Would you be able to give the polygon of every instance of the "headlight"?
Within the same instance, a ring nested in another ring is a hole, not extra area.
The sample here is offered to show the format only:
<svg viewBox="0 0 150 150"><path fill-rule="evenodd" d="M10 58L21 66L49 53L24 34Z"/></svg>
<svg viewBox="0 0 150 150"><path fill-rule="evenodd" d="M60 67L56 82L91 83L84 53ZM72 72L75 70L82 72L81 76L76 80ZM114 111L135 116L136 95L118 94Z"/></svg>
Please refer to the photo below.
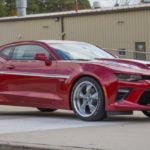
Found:
<svg viewBox="0 0 150 150"><path fill-rule="evenodd" d="M142 76L140 75L136 75L126 74L122 74L116 73L114 74L117 79L120 80L133 81L141 80L142 78Z"/></svg>

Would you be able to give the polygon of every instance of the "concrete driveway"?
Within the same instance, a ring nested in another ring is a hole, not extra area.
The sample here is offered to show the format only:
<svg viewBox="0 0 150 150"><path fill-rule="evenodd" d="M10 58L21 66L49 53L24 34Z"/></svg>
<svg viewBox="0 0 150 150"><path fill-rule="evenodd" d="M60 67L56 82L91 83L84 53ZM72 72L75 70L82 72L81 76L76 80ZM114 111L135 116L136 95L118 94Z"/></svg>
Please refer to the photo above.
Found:
<svg viewBox="0 0 150 150"><path fill-rule="evenodd" d="M34 108L13 107L5 106L0 106L0 144L7 144L23 146L34 147L60 149L70 150L81 149L88 149L111 150L145 150L150 149L149 143L150 141L150 119L145 116L140 112L134 112L134 115L130 116L117 116L109 117L105 120L101 122L85 122L80 120L74 115L72 111L67 111L59 110L55 112L51 113L42 113Z"/></svg>

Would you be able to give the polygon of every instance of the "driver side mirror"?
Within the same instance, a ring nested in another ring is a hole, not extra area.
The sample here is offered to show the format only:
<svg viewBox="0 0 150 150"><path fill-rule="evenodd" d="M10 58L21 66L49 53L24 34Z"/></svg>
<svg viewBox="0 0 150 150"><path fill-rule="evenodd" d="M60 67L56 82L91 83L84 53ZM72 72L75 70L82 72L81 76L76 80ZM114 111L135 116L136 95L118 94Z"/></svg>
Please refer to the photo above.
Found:
<svg viewBox="0 0 150 150"><path fill-rule="evenodd" d="M44 53L37 53L34 57L35 60L41 60L45 61L46 65L51 65L52 64L51 60L48 59L46 54Z"/></svg>

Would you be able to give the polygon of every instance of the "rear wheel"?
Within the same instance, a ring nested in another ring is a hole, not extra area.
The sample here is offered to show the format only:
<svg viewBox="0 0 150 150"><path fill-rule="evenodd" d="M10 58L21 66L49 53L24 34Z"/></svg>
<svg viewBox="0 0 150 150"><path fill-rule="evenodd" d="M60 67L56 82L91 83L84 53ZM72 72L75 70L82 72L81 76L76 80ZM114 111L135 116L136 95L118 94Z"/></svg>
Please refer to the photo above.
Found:
<svg viewBox="0 0 150 150"><path fill-rule="evenodd" d="M143 114L150 118L150 110L145 110L141 112L145 113Z"/></svg>
<svg viewBox="0 0 150 150"><path fill-rule="evenodd" d="M105 102L102 89L99 84L96 80L90 77L84 77L77 81L72 90L71 95L71 105L73 110L77 117L85 121L97 121L102 120L106 118L105 103Z"/></svg>
<svg viewBox="0 0 150 150"><path fill-rule="evenodd" d="M37 108L39 111L44 112L52 112L56 111L56 109L52 109L42 108Z"/></svg>

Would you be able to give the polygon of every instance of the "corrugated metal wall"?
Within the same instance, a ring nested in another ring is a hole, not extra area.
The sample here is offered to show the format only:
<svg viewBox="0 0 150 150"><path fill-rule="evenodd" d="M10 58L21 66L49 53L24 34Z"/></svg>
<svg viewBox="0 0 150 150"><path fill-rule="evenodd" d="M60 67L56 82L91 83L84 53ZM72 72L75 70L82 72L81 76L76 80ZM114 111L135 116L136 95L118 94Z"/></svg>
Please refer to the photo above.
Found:
<svg viewBox="0 0 150 150"><path fill-rule="evenodd" d="M18 31L17 29L18 34L22 36L20 40L19 38L20 42L22 39L23 41L28 40L49 40L56 39L61 40L61 25L60 21L58 22L57 23L54 19L50 18L52 19L44 19L32 20L18 21L17 23L17 27Z"/></svg>
<svg viewBox="0 0 150 150"><path fill-rule="evenodd" d="M56 22L54 19L50 18L51 19L47 19L29 20L22 21L6 22L0 22L0 45L3 45L9 43L18 41L35 40L53 40L51 39L61 40L61 22ZM20 35L21 35L21 38L17 37Z"/></svg>
<svg viewBox="0 0 150 150"><path fill-rule="evenodd" d="M65 40L70 40L81 41L93 44L105 48L114 48L112 49L124 48L128 50L135 50L135 42L146 42L146 52L150 52L150 14L150 10L141 10L139 11L122 12L114 13L102 14L82 16L68 17L64 17L64 22ZM49 18L47 19L42 19L18 21L4 22L0 22L0 45L8 43L17 41L32 40L39 40L43 39L44 40L48 39L48 40L52 39L61 40L61 21L55 21L54 18ZM119 21L123 21L125 23L116 23ZM48 28L43 28L43 26L48 26ZM21 35L20 40L17 36Z"/></svg>
<svg viewBox="0 0 150 150"><path fill-rule="evenodd" d="M146 50L150 52L150 10L145 10L141 11L134 11L130 12L114 13L110 14L92 15L86 16L72 17L68 17L64 18L64 24L66 36L65 35L65 40L70 40L81 41L97 45L104 48L114 48L112 49L124 48L128 50L135 50L135 42L146 42ZM125 23L116 23L119 21L123 21Z"/></svg>
<svg viewBox="0 0 150 150"><path fill-rule="evenodd" d="M12 21L13 22L0 22L0 45L3 45L9 43L18 41L17 40L17 26L16 22Z"/></svg>

